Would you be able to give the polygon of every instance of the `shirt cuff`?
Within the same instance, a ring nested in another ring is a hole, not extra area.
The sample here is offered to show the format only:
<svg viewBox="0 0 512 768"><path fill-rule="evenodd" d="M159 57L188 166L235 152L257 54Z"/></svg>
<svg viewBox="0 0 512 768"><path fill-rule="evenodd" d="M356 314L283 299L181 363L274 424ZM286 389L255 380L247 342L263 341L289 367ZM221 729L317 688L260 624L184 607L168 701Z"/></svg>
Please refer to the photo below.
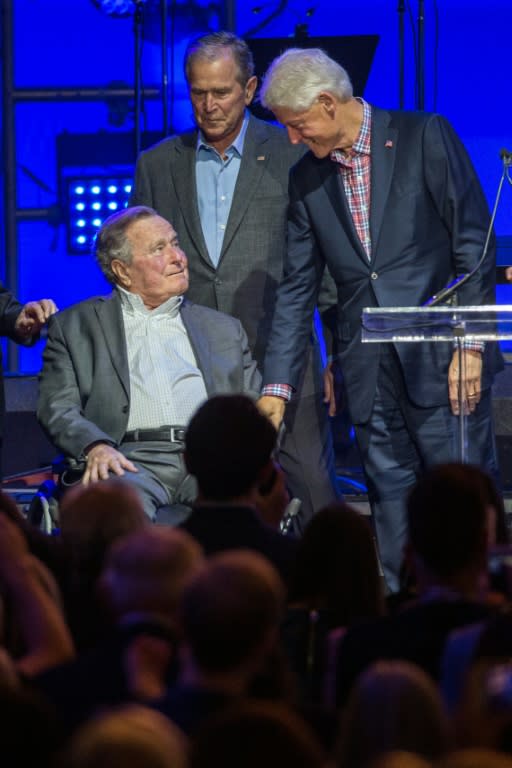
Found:
<svg viewBox="0 0 512 768"><path fill-rule="evenodd" d="M483 353L485 346L485 342L477 341L463 341L463 349L475 351Z"/></svg>
<svg viewBox="0 0 512 768"><path fill-rule="evenodd" d="M264 396L272 396L281 398L288 402L291 400L293 389L290 385L284 384L268 384L263 387L262 394Z"/></svg>

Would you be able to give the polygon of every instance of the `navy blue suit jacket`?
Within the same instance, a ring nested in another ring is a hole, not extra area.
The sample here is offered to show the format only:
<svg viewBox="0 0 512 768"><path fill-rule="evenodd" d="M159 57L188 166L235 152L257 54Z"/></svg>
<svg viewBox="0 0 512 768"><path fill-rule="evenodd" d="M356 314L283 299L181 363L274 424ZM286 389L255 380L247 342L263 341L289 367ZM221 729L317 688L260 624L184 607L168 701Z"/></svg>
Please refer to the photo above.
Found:
<svg viewBox="0 0 512 768"><path fill-rule="evenodd" d="M370 261L363 249L352 220L337 165L328 157L319 161L310 152L292 169L290 180L289 242L284 276L279 292L265 365L264 383L286 383L296 386L310 328L311 318L323 270L326 264L338 288L338 343L349 407L354 424L368 420L376 387L380 344L361 344L361 315L364 307L419 306L457 275L471 271L482 255L489 219L487 203L467 153L450 124L439 115L409 112L391 112L372 108L370 225L372 246ZM448 403L447 370L454 350L451 343L396 344L410 398L418 405L434 406ZM492 239L485 261L475 275L458 291L459 305L494 304L495 245ZM502 364L496 345L486 344L483 387L490 386L493 374Z"/></svg>

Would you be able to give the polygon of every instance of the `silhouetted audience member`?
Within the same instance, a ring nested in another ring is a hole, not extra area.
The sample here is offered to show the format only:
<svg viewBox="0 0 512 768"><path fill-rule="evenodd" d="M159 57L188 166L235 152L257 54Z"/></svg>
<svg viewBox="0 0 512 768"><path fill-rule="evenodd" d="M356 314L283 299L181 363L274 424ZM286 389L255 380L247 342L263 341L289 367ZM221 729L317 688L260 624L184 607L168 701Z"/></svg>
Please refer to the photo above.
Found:
<svg viewBox="0 0 512 768"><path fill-rule="evenodd" d="M5 766L17 766L25 768L53 768L58 754L63 744L63 739L54 714L50 706L27 687L22 685L10 686L0 685L0 710L1 714L0 735L0 765Z"/></svg>
<svg viewBox="0 0 512 768"><path fill-rule="evenodd" d="M264 556L248 550L236 550L213 555L184 589L180 612L184 641L182 650L179 682L171 687L159 708L189 734L209 715L246 696L253 680L265 664L266 658L273 650L278 640L279 625L284 607L285 591L277 571Z"/></svg>
<svg viewBox="0 0 512 768"><path fill-rule="evenodd" d="M401 750L396 750L385 754L373 760L368 764L368 768L433 768L433 763L413 753Z"/></svg>
<svg viewBox="0 0 512 768"><path fill-rule="evenodd" d="M270 493L274 482L280 481L273 459L278 434L268 419L260 413L254 402L242 395L220 395L211 398L199 408L190 421L185 438L185 461L189 472L196 477L198 488L198 497L190 517L180 526L198 540L207 555L216 552L236 548L248 548L262 553L275 565L285 582L289 580L290 569L296 549L296 541L284 536L262 521L258 514L257 500L262 488Z"/></svg>
<svg viewBox="0 0 512 768"><path fill-rule="evenodd" d="M65 764L67 768L184 768L188 765L186 740L181 731L166 718L157 712L139 705L130 705L116 711L107 712L88 722L74 736L67 752Z"/></svg>
<svg viewBox="0 0 512 768"><path fill-rule="evenodd" d="M437 762L434 768L512 768L512 757L496 750L476 748L466 749L455 750Z"/></svg>
<svg viewBox="0 0 512 768"><path fill-rule="evenodd" d="M101 483L94 483L87 486L76 485L65 494L61 502L59 513L61 537L67 564L67 571L62 585L67 617L77 648L82 649L93 646L105 629L105 618L100 609L97 597L97 580L102 570L106 554L114 541L133 531L140 530L149 524L137 491L117 478L113 478Z"/></svg>
<svg viewBox="0 0 512 768"><path fill-rule="evenodd" d="M329 631L336 627L347 627L358 621L384 615L384 597L373 534L367 521L358 511L346 504L341 502L330 505L319 511L309 523L299 543L290 586L288 607L282 627L282 638L293 668L300 682L303 701L318 701L322 698L327 658L327 639Z"/></svg>
<svg viewBox="0 0 512 768"><path fill-rule="evenodd" d="M376 662L360 676L352 691L346 709L342 714L340 738L336 762L338 768L367 768L371 760L390 751L401 750L414 753L431 760L439 758L451 747L452 743L449 721L444 711L440 695L433 681L417 666L404 661Z"/></svg>
<svg viewBox="0 0 512 768"><path fill-rule="evenodd" d="M0 515L0 588L2 613L0 627L0 640L11 657L14 669L23 676L29 678L74 657L74 645L63 614L59 591L54 579L42 563L30 553L22 531L6 515ZM4 671L9 675L7 665Z"/></svg>
<svg viewBox="0 0 512 768"><path fill-rule="evenodd" d="M192 537L177 529L145 525L143 528L117 540L106 555L104 568L98 582L100 594L109 620L109 630L94 647L83 652L74 662L54 668L35 680L39 688L54 705L65 728L69 733L101 708L115 706L135 700L146 701L162 697L175 671L179 633L177 614L181 593L187 582L202 565L203 557L199 546Z"/></svg>
<svg viewBox="0 0 512 768"><path fill-rule="evenodd" d="M245 701L212 716L198 730L192 742L190 768L241 768L287 768L322 768L326 763L326 756L306 722L295 713L281 704L266 702L249 702Z"/></svg>
<svg viewBox="0 0 512 768"><path fill-rule="evenodd" d="M461 696L453 716L456 727L458 745L465 748L481 748L498 750L510 754L512 753L512 668L509 655L500 659L496 657L481 657L473 661L467 670Z"/></svg>
<svg viewBox="0 0 512 768"><path fill-rule="evenodd" d="M488 618L496 610L487 601L481 587L486 583L488 542L488 497L482 481L482 472L478 467L455 463L436 466L426 471L411 491L408 500L408 528L410 559L415 569L419 598L395 615L350 628L341 642L338 656L337 679L337 700L339 705L345 700L355 679L369 664L378 659L404 659L419 664L435 681L439 680L441 660L446 639L452 630Z"/></svg>

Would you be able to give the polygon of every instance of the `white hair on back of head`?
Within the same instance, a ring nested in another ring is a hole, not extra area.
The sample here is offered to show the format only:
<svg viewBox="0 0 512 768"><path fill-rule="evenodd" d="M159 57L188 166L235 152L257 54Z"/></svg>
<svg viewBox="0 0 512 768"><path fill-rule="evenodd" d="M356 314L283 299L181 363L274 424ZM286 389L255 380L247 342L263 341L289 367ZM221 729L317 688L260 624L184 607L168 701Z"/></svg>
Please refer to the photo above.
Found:
<svg viewBox="0 0 512 768"><path fill-rule="evenodd" d="M332 59L322 50L317 48L305 49L292 48L287 50L272 62L264 77L259 96L261 102L267 109L286 108L298 113L309 109L322 92L330 92L342 102L348 101L353 95L352 85L348 74L342 66Z"/></svg>

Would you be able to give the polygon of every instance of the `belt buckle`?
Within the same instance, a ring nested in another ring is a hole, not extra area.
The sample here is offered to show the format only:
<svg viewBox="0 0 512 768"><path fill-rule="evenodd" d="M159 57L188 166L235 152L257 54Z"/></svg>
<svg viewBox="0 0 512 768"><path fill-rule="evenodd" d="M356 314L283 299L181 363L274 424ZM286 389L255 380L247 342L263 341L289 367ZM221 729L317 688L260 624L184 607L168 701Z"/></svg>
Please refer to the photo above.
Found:
<svg viewBox="0 0 512 768"><path fill-rule="evenodd" d="M173 427L170 427L170 441L174 443L183 442L183 441L179 439L178 440L177 433L183 431L179 428Z"/></svg>

